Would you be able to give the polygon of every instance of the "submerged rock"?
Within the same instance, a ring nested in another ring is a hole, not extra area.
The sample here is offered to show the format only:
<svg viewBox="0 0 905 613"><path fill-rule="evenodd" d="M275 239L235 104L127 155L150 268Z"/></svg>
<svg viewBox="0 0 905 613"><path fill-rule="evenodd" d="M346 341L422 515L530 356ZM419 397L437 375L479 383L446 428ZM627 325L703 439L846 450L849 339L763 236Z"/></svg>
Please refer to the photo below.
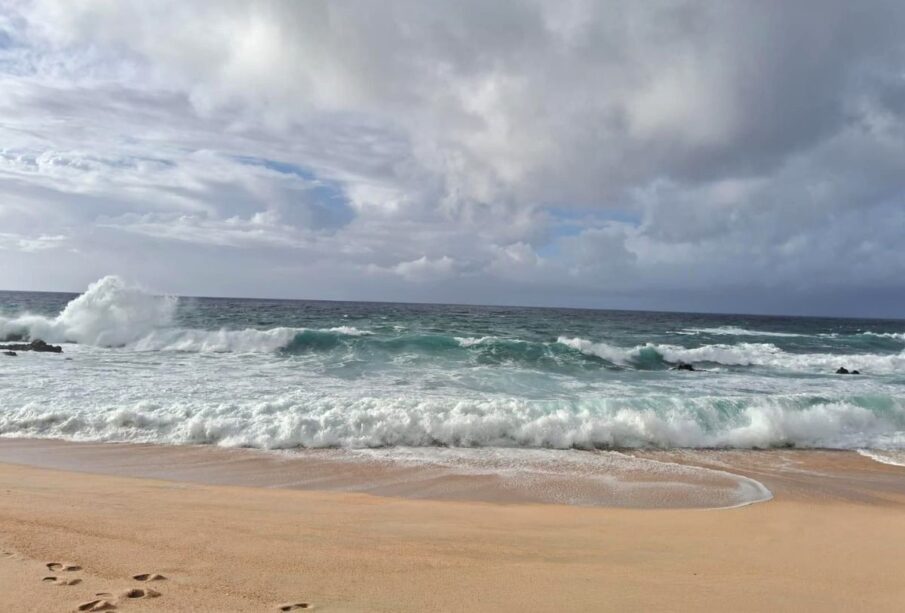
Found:
<svg viewBox="0 0 905 613"><path fill-rule="evenodd" d="M836 373L837 374L850 374L848 370L844 367L840 367L835 371Z"/></svg>
<svg viewBox="0 0 905 613"><path fill-rule="evenodd" d="M14 344L0 345L0 350L12 352L21 351L49 352L52 353L62 353L62 346L51 345L40 339L36 339L28 343Z"/></svg>
<svg viewBox="0 0 905 613"><path fill-rule="evenodd" d="M12 357L16 357L18 354L14 351L9 350L5 350L4 352L3 350L3 355L9 356Z"/></svg>
<svg viewBox="0 0 905 613"><path fill-rule="evenodd" d="M690 371L694 371L696 370L692 364L683 362L679 362L677 365L672 368L673 370Z"/></svg>

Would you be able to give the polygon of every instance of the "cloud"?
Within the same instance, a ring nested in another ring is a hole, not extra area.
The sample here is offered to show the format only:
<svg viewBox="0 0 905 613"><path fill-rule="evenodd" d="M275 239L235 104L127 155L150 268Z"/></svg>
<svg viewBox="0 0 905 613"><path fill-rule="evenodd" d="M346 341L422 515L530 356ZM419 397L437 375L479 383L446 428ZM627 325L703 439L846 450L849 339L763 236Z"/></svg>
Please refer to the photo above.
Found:
<svg viewBox="0 0 905 613"><path fill-rule="evenodd" d="M65 246L66 237L62 236L53 236L41 235L34 237L28 237L10 233L0 232L0 250L13 250L28 253L39 251L58 249Z"/></svg>
<svg viewBox="0 0 905 613"><path fill-rule="evenodd" d="M412 281L422 281L427 280L432 281L443 280L455 274L456 270L456 261L446 255L434 260L430 260L425 256L422 257L412 261L399 263L392 268L392 271L406 279Z"/></svg>
<svg viewBox="0 0 905 613"><path fill-rule="evenodd" d="M898 2L803 1L790 5L742 2L478 2L241 1L143 2L0 0L0 228L0 247L16 268L0 270L1 285L77 289L89 278L115 271L166 291L428 301L448 290L458 302L513 302L734 310L899 313L897 300L905 294L905 251L895 230L905 219L905 8ZM81 255L53 265L49 255L63 247ZM229 269L230 275L210 275L208 267Z"/></svg>

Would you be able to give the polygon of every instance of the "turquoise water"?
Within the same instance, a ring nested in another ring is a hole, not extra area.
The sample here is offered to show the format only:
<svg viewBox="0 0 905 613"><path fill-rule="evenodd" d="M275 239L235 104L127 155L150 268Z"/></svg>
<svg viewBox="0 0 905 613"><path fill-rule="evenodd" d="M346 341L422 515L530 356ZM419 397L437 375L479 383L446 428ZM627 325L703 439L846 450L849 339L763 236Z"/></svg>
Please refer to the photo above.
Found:
<svg viewBox="0 0 905 613"><path fill-rule="evenodd" d="M110 276L93 285L84 295L0 292L0 338L37 338L64 344L64 355L26 354L0 359L0 435L94 440L201 443L265 448L430 446L575 448L678 447L806 447L899 449L905 447L905 321L799 318L495 307L160 297L148 294ZM833 374L839 365L862 371L857 377ZM696 372L670 370L679 361L695 364Z"/></svg>

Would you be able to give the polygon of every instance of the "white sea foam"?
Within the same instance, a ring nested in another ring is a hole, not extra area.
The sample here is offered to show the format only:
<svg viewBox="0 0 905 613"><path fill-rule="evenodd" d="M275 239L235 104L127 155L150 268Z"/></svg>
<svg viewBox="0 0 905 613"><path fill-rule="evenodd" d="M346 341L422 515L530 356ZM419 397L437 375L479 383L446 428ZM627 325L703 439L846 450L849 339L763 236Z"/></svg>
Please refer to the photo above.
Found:
<svg viewBox="0 0 905 613"><path fill-rule="evenodd" d="M12 318L0 318L0 339L14 334L37 338L50 342L72 342L102 346L121 346L138 340L155 331L172 325L178 300L168 296L155 296L114 276L107 276L90 285L84 294L71 301L57 317L51 318L38 315L25 314Z"/></svg>
<svg viewBox="0 0 905 613"><path fill-rule="evenodd" d="M369 336L374 334L373 332L366 330L362 330L352 326L338 326L336 327L329 328L325 330L329 332L334 332L340 334L348 336Z"/></svg>
<svg viewBox="0 0 905 613"><path fill-rule="evenodd" d="M880 333L868 331L862 333L863 335L876 337L893 339L903 341L905 341L905 333Z"/></svg>
<svg viewBox="0 0 905 613"><path fill-rule="evenodd" d="M3 374L9 385L0 386L0 436L46 437L93 441L138 441L171 444L200 443L268 449L336 447L358 449L404 446L431 447L594 449L704 447L746 448L784 446L859 449L905 449L905 402L898 377L805 377L775 372L781 369L828 373L843 363L873 375L905 371L904 354L866 355L794 354L769 343L712 344L689 348L668 344L648 344L626 347L561 336L559 344L480 335L422 334L370 336L372 332L351 326L335 326L326 315L322 329L299 328L198 330L177 327L174 321L175 299L150 295L111 277L102 279L55 317L24 315L0 320L0 334L24 334L54 342L75 341L61 357L27 353L3 361ZM566 348L639 369L663 367L663 360L770 367L770 371L725 369L714 375L612 372ZM551 369L528 359L537 353L557 358ZM281 349L299 354L295 359L282 358Z"/></svg>
<svg viewBox="0 0 905 613"><path fill-rule="evenodd" d="M233 330L222 329L217 331L174 328L156 330L126 347L138 351L174 351L212 353L272 353L288 346L302 333L330 333L341 336L352 337L370 336L372 332L347 326L341 326L323 329L279 327L263 330L255 329Z"/></svg>
<svg viewBox="0 0 905 613"><path fill-rule="evenodd" d="M615 451L601 451L593 453L571 450L495 448L400 447L356 450L342 457L390 465L428 466L459 475L493 476L507 488L541 490L533 493L548 502L571 504L595 504L602 491L581 486L589 482L604 485L606 503L634 506L657 500L659 504L677 497L694 505L696 500L716 508L731 508L770 500L773 496L769 489L754 479L725 471L638 457ZM725 480L735 486L720 486L716 492L712 486L715 479Z"/></svg>
<svg viewBox="0 0 905 613"><path fill-rule="evenodd" d="M137 441L180 444L199 443L268 449L334 447L362 448L392 446L513 447L572 449L657 447L662 448L765 448L788 445L807 448L838 448L905 447L905 407L902 402L878 411L842 401L804 405L795 397L765 397L736 403L734 415L725 414L728 399L626 398L563 404L506 399L459 399L357 396L336 391L328 395L300 390L257 401L261 393L253 390L231 402L207 402L201 397L171 401L163 394L153 400L125 401L86 402L81 398L61 398L55 404L32 400L17 408L9 403L0 417L0 435L12 436L60 437L81 440Z"/></svg>
<svg viewBox="0 0 905 613"><path fill-rule="evenodd" d="M466 348L474 346L483 344L490 341L496 340L496 337L490 336L484 336L482 337L455 337L455 339L460 346Z"/></svg>
<svg viewBox="0 0 905 613"><path fill-rule="evenodd" d="M255 329L233 330L220 329L216 331L174 328L155 331L128 346L137 351L175 351L213 353L271 353L286 347L295 340L298 335L308 332L315 333L331 333L342 336L355 337L372 335L372 332L347 326L322 329L280 327L263 330Z"/></svg>
<svg viewBox="0 0 905 613"><path fill-rule="evenodd" d="M155 330L129 345L129 349L140 351L226 352L243 353L274 352L288 344L305 329L280 327L266 330L249 329L241 330L220 330L214 331L172 328Z"/></svg>
<svg viewBox="0 0 905 613"><path fill-rule="evenodd" d="M691 348L667 344L648 344L627 348L576 338L559 337L558 342L588 355L597 356L617 364L631 364L643 359L645 351L654 352L667 362L707 362L731 366L762 366L803 371L831 371L843 365L850 369L858 369L866 373L888 373L905 371L905 353L884 355L876 354L856 354L844 355L804 353L800 354L787 352L772 344L764 343L714 344Z"/></svg>
<svg viewBox="0 0 905 613"><path fill-rule="evenodd" d="M588 355L599 357L616 364L627 364L631 358L636 355L638 348L624 348L601 342L594 342L580 338L568 338L561 335L557 340L557 342Z"/></svg>
<svg viewBox="0 0 905 613"><path fill-rule="evenodd" d="M681 334L688 334L695 335L699 334L720 335L743 336L772 337L800 337L805 335L794 333L778 332L770 331L752 330L731 326L720 326L722 327L699 328L687 328L679 332Z"/></svg>
<svg viewBox="0 0 905 613"><path fill-rule="evenodd" d="M163 351L261 353L274 352L292 343L298 335L307 332L327 332L348 337L370 336L372 332L351 326L339 326L322 329L279 327L266 330L204 330L180 328L174 325L177 300L173 297L153 295L114 276L108 276L91 285L84 294L75 299L56 317L26 314L10 317L0 317L0 338L16 335L42 339L49 342L68 342L105 347L124 347L138 351ZM667 362L707 362L731 366L761 366L806 371L834 370L841 365L871 373L887 373L905 370L905 352L897 354L866 354L846 355L789 353L770 343L711 344L690 348L668 344L649 344L625 347L578 338L559 337L558 342L588 355L597 356L617 364L641 366L659 358ZM731 327L687 329L706 333L770 336L795 336L787 333L757 331ZM456 337L456 342L464 349L499 340L492 336ZM865 332L872 335L899 338L903 334Z"/></svg>
<svg viewBox="0 0 905 613"><path fill-rule="evenodd" d="M719 327L689 328L678 331L678 334L689 335L699 335L703 334L721 336L796 338L801 338L809 336L808 334L747 329L734 326L721 326ZM905 341L905 332L881 332L865 331L857 334L869 336ZM820 333L813 335L822 338L838 338L848 336L835 332L830 333Z"/></svg>
<svg viewBox="0 0 905 613"><path fill-rule="evenodd" d="M0 317L0 339L14 335L56 343L69 342L102 347L124 347L138 351L233 352L239 353L272 352L286 346L299 334L309 330L305 328L280 327L264 330L253 329L237 330L202 330L173 327L178 302L175 297L154 295L115 276L107 276L89 286L85 293L72 300L57 317L24 314L8 318ZM351 326L338 326L314 332L329 332L345 336L366 336L374 333Z"/></svg>
<svg viewBox="0 0 905 613"><path fill-rule="evenodd" d="M858 449L857 452L863 456L867 457L877 462L889 465L905 467L905 450Z"/></svg>

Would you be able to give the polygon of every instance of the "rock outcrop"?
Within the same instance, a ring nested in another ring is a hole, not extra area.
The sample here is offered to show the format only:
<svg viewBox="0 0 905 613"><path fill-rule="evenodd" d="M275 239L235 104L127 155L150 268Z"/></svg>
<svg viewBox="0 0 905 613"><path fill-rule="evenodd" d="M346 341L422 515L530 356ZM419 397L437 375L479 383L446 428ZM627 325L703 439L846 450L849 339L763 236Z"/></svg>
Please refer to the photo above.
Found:
<svg viewBox="0 0 905 613"><path fill-rule="evenodd" d="M51 345L40 339L36 339L28 343L17 343L0 345L0 350L8 352L29 351L55 353L62 353L62 347L57 345Z"/></svg>
<svg viewBox="0 0 905 613"><path fill-rule="evenodd" d="M680 362L673 367L673 370L692 371L696 370L692 364L683 362Z"/></svg>

